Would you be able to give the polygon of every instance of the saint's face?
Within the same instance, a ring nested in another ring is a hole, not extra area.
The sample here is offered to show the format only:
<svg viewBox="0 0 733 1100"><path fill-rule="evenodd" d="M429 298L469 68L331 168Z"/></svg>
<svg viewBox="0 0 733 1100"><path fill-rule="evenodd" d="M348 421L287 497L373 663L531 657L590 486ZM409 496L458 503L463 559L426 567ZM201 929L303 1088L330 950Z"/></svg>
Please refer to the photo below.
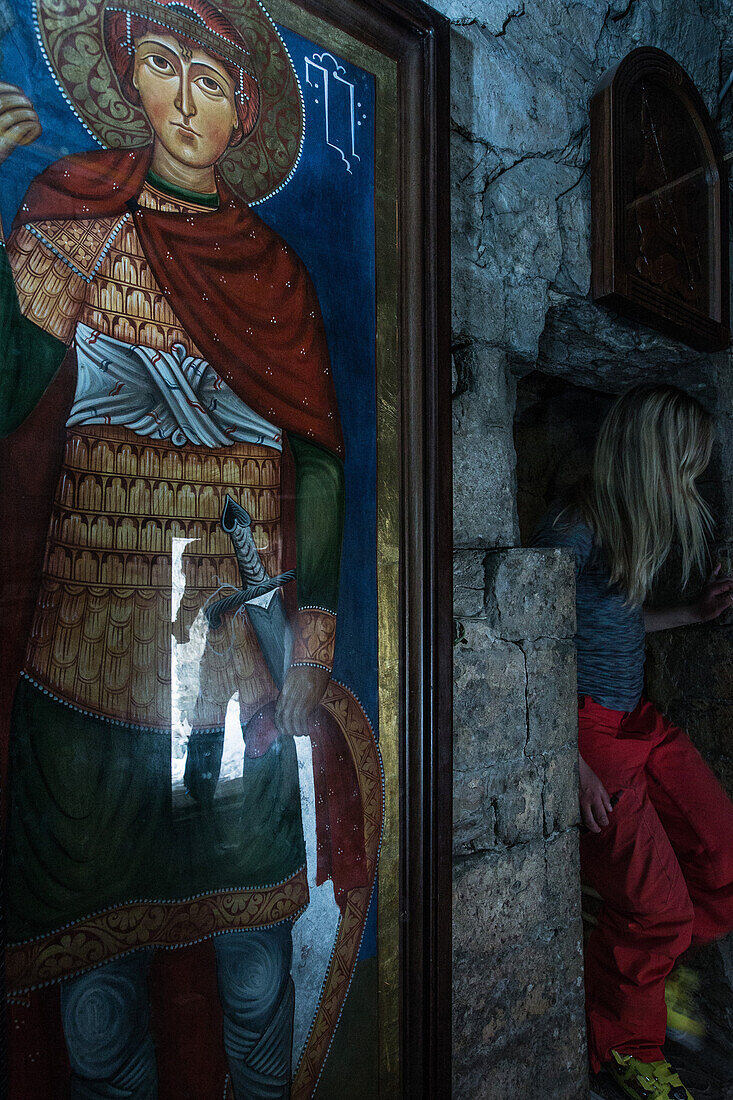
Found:
<svg viewBox="0 0 733 1100"><path fill-rule="evenodd" d="M231 77L221 62L201 48L191 49L171 35L150 32L136 40L133 82L139 94L141 103L158 140L172 158L191 168L203 168L214 165L227 148L234 130L239 123L235 104L234 87Z"/></svg>

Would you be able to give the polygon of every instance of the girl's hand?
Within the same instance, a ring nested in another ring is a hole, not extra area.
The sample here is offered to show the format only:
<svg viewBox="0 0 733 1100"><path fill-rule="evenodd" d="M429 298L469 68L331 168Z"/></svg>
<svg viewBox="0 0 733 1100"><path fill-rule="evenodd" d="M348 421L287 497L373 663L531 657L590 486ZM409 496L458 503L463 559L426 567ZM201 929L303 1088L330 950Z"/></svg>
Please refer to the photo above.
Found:
<svg viewBox="0 0 733 1100"><path fill-rule="evenodd" d="M691 607L696 621L702 622L711 621L733 606L733 577L720 578L721 564L717 563L698 598Z"/></svg>
<svg viewBox="0 0 733 1100"><path fill-rule="evenodd" d="M579 756L579 798L582 821L591 833L599 833L609 822L608 814L612 812L611 800L603 784L581 756Z"/></svg>
<svg viewBox="0 0 733 1100"><path fill-rule="evenodd" d="M19 87L0 81L0 164L6 160L17 146L31 144L41 134L41 126L36 112L31 102Z"/></svg>

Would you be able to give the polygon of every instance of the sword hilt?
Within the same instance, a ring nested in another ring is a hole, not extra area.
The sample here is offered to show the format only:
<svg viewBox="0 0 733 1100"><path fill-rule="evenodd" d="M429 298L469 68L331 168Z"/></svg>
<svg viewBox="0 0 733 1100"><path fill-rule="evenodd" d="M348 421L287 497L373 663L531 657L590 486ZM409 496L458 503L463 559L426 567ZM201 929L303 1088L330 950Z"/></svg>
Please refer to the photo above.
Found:
<svg viewBox="0 0 733 1100"><path fill-rule="evenodd" d="M205 611L206 618L214 630L220 626L222 615L229 611L236 610L244 604L280 587L295 577L295 569L270 577L267 573L254 540L251 525L251 515L227 493L221 520L223 530L230 536L237 559L242 588L212 603Z"/></svg>
<svg viewBox="0 0 733 1100"><path fill-rule="evenodd" d="M227 494L221 520L223 529L231 538L237 559L243 588L246 588L253 584L261 583L267 579L267 574L253 537L250 514Z"/></svg>
<svg viewBox="0 0 733 1100"><path fill-rule="evenodd" d="M213 602L205 611L206 618L212 628L217 630L221 623L221 617L229 611L234 610L262 595L281 587L296 576L296 571L293 569L269 578L265 581L236 591Z"/></svg>

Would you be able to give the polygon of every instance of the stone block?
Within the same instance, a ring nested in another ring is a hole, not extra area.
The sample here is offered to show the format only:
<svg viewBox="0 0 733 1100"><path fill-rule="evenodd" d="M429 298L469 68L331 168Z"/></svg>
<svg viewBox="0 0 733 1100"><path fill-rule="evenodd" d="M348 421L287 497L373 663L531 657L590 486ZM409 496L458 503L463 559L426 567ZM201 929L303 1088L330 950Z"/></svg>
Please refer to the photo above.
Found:
<svg viewBox="0 0 733 1100"><path fill-rule="evenodd" d="M553 638L544 638L534 642L528 642L523 645L527 664L527 697L529 728L527 751L530 755L554 751L560 746L577 743L577 703L576 656L574 643L569 640L557 640Z"/></svg>
<svg viewBox="0 0 733 1100"><path fill-rule="evenodd" d="M453 561L453 608L455 617L478 617L483 615L485 600L485 550L461 549L454 552Z"/></svg>
<svg viewBox="0 0 733 1100"><path fill-rule="evenodd" d="M694 967L701 979L702 986L705 990L705 996L701 1011L708 1029L708 1040L724 1053L728 1065L733 1065L733 997L731 993L733 986L733 937L728 936L723 940L702 949L695 954ZM730 1090L724 1098L730 1100Z"/></svg>
<svg viewBox="0 0 733 1100"><path fill-rule="evenodd" d="M433 6L459 27L468 23L475 23L479 13L481 24L492 34L501 34L508 22L517 17L523 6L522 0L483 0L478 13L475 4L469 0L438 0Z"/></svg>
<svg viewBox="0 0 733 1100"><path fill-rule="evenodd" d="M480 772L464 772L454 771L453 796L453 850L455 855L460 857L495 847L497 842L496 827L496 806L487 793L488 774L485 770Z"/></svg>
<svg viewBox="0 0 733 1100"><path fill-rule="evenodd" d="M550 935L554 934L558 928L568 928L576 937L578 944L582 941L581 924L579 839L577 829L572 829L549 838L546 842L545 850L547 862L547 892L544 904L547 916L546 923L546 932Z"/></svg>
<svg viewBox="0 0 733 1100"><path fill-rule="evenodd" d="M558 276L563 256L558 213L558 197L574 185L581 170L538 157L520 161L487 186L484 199L485 249L481 261L503 287L506 321L505 340L514 360L535 364L548 306L548 289Z"/></svg>
<svg viewBox="0 0 733 1100"><path fill-rule="evenodd" d="M456 390L453 407L454 509L454 539L457 546L489 546L512 544L516 539L517 529L515 501L515 457L512 426L515 397L514 382L507 369L506 356L490 345L464 334L455 341L453 357L456 379Z"/></svg>
<svg viewBox="0 0 733 1100"><path fill-rule="evenodd" d="M506 354L486 342L467 338L454 341L453 357L457 378L456 396L470 395L475 403L475 407L487 429L491 427L504 429L512 423L516 401L516 386L514 378L508 368Z"/></svg>
<svg viewBox="0 0 733 1100"><path fill-rule="evenodd" d="M451 135L451 220L452 256L461 263L477 261L480 257L479 248L482 238L483 197L487 182L501 167L501 158L485 141L474 139L453 128Z"/></svg>
<svg viewBox="0 0 733 1100"><path fill-rule="evenodd" d="M711 767L718 780L731 797L733 798L733 756L729 754L715 758L709 761ZM731 989L731 996L733 1000L733 986Z"/></svg>
<svg viewBox="0 0 733 1100"><path fill-rule="evenodd" d="M539 347L538 367L545 372L561 376L574 384L618 394L633 385L643 382L666 381L673 376L677 384L689 388L699 381L704 355L645 326L627 320L577 294L559 294L550 288L549 303Z"/></svg>
<svg viewBox="0 0 733 1100"><path fill-rule="evenodd" d="M575 830L552 838L469 856L454 863L453 898L454 958L460 961L464 952L475 958L486 953L493 954L521 944L532 937L550 939L564 929L580 945L580 880L577 836Z"/></svg>
<svg viewBox="0 0 733 1100"><path fill-rule="evenodd" d="M453 967L453 1017L459 1039L458 1047L464 1054L487 1045L486 1054L490 1058L496 1057L497 1050L510 1045L517 1030L562 1006L581 1014L583 1005L582 973L582 955L573 936L562 932L551 941L529 937L525 943L502 952L456 955Z"/></svg>
<svg viewBox="0 0 733 1100"><path fill-rule="evenodd" d="M465 954L474 959L523 943L538 925L543 926L549 915L546 910L547 880L544 842L539 842L475 855L461 860L454 865L453 912L454 959L460 964Z"/></svg>
<svg viewBox="0 0 733 1100"><path fill-rule="evenodd" d="M452 245L452 286L451 295L453 332L458 339L468 338L501 345L505 342L506 322L506 302L503 282L497 280L494 272L477 262L477 251L470 240L460 245ZM478 250L486 246L479 244Z"/></svg>
<svg viewBox="0 0 733 1100"><path fill-rule="evenodd" d="M575 635L575 606L574 565L571 555L565 551L549 549L510 549L487 554L487 613L490 624L498 636L512 640L537 639L542 637L569 638Z"/></svg>
<svg viewBox="0 0 733 1100"><path fill-rule="evenodd" d="M730 420L733 416L733 379L730 367L730 358L728 352L722 352L710 357L715 388L714 399L712 403L716 416L718 438L723 446L731 446L730 435L733 430ZM726 419L728 423L727 428L723 426Z"/></svg>
<svg viewBox="0 0 733 1100"><path fill-rule="evenodd" d="M496 35L478 21L455 29L451 45L452 120L463 133L483 139L502 151L509 164L531 153L564 149L584 120L584 110L569 96L556 94L563 75L556 64L542 65L537 57L529 57L509 35ZM522 19L516 19L513 25L518 27Z"/></svg>
<svg viewBox="0 0 733 1100"><path fill-rule="evenodd" d="M497 842L507 847L537 839L541 839L543 835L543 816L542 793L544 769L526 760L501 768L492 769L487 781L487 798L495 804Z"/></svg>
<svg viewBox="0 0 733 1100"><path fill-rule="evenodd" d="M454 867L453 933L454 1096L490 1096L501 1100L514 1095L517 1062L526 1065L529 1060L542 1077L544 1093L560 1100L585 1093L560 1090L584 1079L585 1063L577 837L567 837L481 854L458 861ZM545 1088L547 1071L559 1069L557 1077Z"/></svg>
<svg viewBox="0 0 733 1100"><path fill-rule="evenodd" d="M557 204L559 196L578 180L579 169L540 157L520 161L502 173L488 186L484 199L485 224L495 243L490 258L499 277L510 273L517 282L538 277L550 283L557 273L562 257Z"/></svg>
<svg viewBox="0 0 733 1100"><path fill-rule="evenodd" d="M598 63L604 68L625 55L632 46L641 44L660 47L671 54L693 78L712 112L716 110L715 96L720 80L718 65L718 37L713 28L711 4L700 5L694 0L676 0L673 4L659 3L655 0L630 3L625 0L613 0L617 17L605 20L604 32L597 45Z"/></svg>
<svg viewBox="0 0 733 1100"><path fill-rule="evenodd" d="M578 777L578 754L576 745L571 748L566 749L547 762L545 770L545 779L542 797L545 835L549 836L576 826L579 822Z"/></svg>
<svg viewBox="0 0 733 1100"><path fill-rule="evenodd" d="M511 349L513 363L520 367L529 367L535 364L538 356L539 344L547 313L549 281L539 277L516 277L510 274L505 281L503 292L505 303L506 331L510 336L508 342Z"/></svg>
<svg viewBox="0 0 733 1100"><path fill-rule="evenodd" d="M495 1048L467 1050L463 1057L455 1056L453 1067L453 1096L473 1100L507 1100L511 1098L537 1095L539 1090L543 1100L587 1100L589 1092L585 1048L585 1026L582 1013L562 1010L556 1014L546 1017L520 1030L510 1029L513 1042L497 1053Z"/></svg>
<svg viewBox="0 0 733 1100"><path fill-rule="evenodd" d="M454 647L454 766L460 772L484 771L489 764L518 757L523 753L527 735L525 699L525 665L524 656L519 646L496 640L482 621L465 620L461 622L462 638Z"/></svg>
<svg viewBox="0 0 733 1100"><path fill-rule="evenodd" d="M590 232L591 218L589 173L579 169L575 183L558 200L558 222L562 253L561 263L553 284L557 290L571 294L585 296L589 294L591 277ZM584 148L584 160L589 159L589 147Z"/></svg>
<svg viewBox="0 0 733 1100"><path fill-rule="evenodd" d="M505 765L499 764L480 773L455 770L454 776L454 853L458 856L469 855L478 851L517 845L542 838L544 817L543 786L545 779L545 765L524 759Z"/></svg>
<svg viewBox="0 0 733 1100"><path fill-rule="evenodd" d="M515 457L510 423L505 429L485 424L482 411L470 395L464 395L454 400L453 477L454 511L454 543L456 547L475 547L514 544L518 531L515 502Z"/></svg>

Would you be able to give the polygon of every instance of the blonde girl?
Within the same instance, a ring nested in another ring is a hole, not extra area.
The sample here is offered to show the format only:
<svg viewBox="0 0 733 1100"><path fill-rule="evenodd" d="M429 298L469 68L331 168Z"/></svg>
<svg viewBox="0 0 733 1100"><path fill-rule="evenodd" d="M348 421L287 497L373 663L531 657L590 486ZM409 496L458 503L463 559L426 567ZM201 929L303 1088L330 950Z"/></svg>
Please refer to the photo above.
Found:
<svg viewBox="0 0 733 1100"><path fill-rule="evenodd" d="M725 935L733 926L733 805L683 731L671 724L643 695L645 632L713 620L733 604L733 580L721 578L717 565L696 600L660 610L645 607L645 601L674 543L681 551L683 588L693 573L706 568L712 520L697 483L709 462L714 436L711 418L698 401L674 386L636 386L616 401L599 431L590 481L572 504L552 508L534 536L533 545L567 547L575 553L576 573L580 804L582 821L581 864L583 878L603 899L603 910L586 950L586 998L592 1071L608 1070L625 1094L638 1100L693 1100L662 1052L666 1025L665 980L679 957L693 942L700 944Z"/></svg>

